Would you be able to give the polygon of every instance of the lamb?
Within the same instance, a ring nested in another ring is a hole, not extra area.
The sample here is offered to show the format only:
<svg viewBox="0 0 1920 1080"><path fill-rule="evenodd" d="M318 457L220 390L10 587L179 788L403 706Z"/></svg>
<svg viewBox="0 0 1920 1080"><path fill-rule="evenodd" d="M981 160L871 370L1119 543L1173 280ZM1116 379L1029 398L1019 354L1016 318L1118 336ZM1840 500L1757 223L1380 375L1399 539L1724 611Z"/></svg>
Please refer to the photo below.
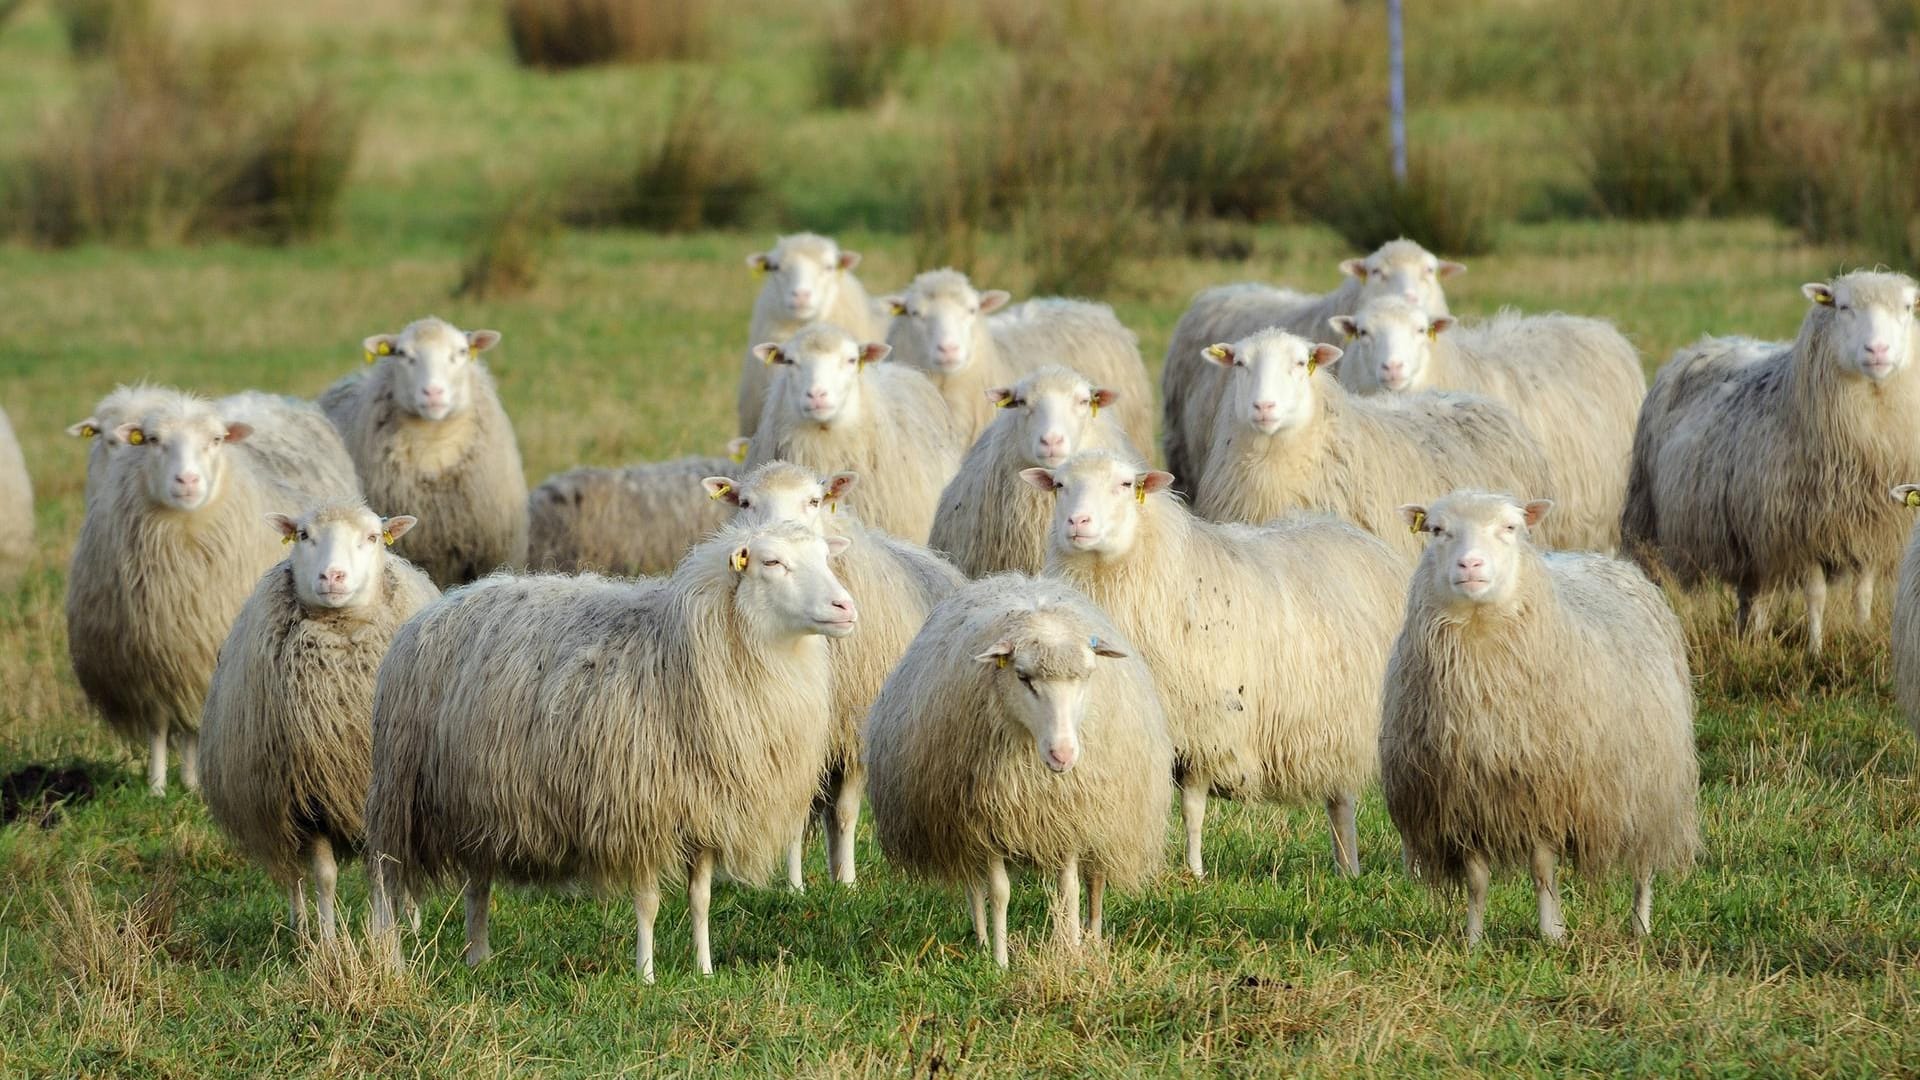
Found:
<svg viewBox="0 0 1920 1080"><path fill-rule="evenodd" d="M717 529L726 519L726 511L704 495L701 479L727 470L732 463L724 458L693 456L617 469L584 467L551 476L531 492L528 501L530 523L528 564L531 569L572 573L590 571L626 576L668 574L694 544Z"/></svg>
<svg viewBox="0 0 1920 1080"><path fill-rule="evenodd" d="M840 512L858 480L852 473L839 473L822 480L813 470L783 461L759 466L741 482L725 476L706 477L704 485L714 503L737 510L734 521L747 524L793 521L820 535L847 539L849 546L835 564L835 571L863 614L860 631L847 639L829 642L832 689L832 727L815 807L825 838L829 874L837 883L855 884L854 840L866 775L861 757L862 729L870 705L934 605L965 582L955 567L926 549L862 525L855 514ZM797 890L804 886L802 863L804 820L788 851L789 884Z"/></svg>
<svg viewBox="0 0 1920 1080"><path fill-rule="evenodd" d="M1915 530L1910 539L1900 569L1892 619L1891 654L1895 694L1911 728L1920 738L1920 530ZM1896 503L1907 508L1920 507L1920 484L1902 484L1891 488L1891 494Z"/></svg>
<svg viewBox="0 0 1920 1080"><path fill-rule="evenodd" d="M942 489L957 470L964 448L937 389L922 374L901 365L885 363L891 347L876 342L863 345L838 327L819 325L807 328L784 343L755 346L756 357L778 369L756 436L751 440L745 464L749 470L775 460L785 460L823 472L846 470L860 474L865 492L866 522L899 538L925 543Z"/></svg>
<svg viewBox="0 0 1920 1080"><path fill-rule="evenodd" d="M1468 887L1468 944L1480 941L1492 869L1525 861L1536 885L1541 935L1556 942L1565 937L1554 870L1563 857L1594 876L1624 865L1634 875L1634 932L1649 933L1653 874L1685 869L1699 846L1692 693L1684 635L1661 592L1629 563L1597 553L1541 553L1531 536L1551 503L1457 491L1428 506L1403 507L1409 526L1429 540L1413 579L1386 680L1379 755L1387 805L1415 872L1436 886Z"/></svg>
<svg viewBox="0 0 1920 1080"><path fill-rule="evenodd" d="M528 548L527 488L514 432L480 354L498 344L501 334L491 330L463 331L433 316L412 323L398 333L370 335L363 343L372 369L342 378L322 395L320 403L347 443L373 510L385 514L406 510L424 521L397 550L445 589L500 569L524 566Z"/></svg>
<svg viewBox="0 0 1920 1080"><path fill-rule="evenodd" d="M695 953L702 975L712 971L707 915L715 864L740 881L757 881L779 858L815 792L829 733L830 688L824 636L842 637L854 631L856 607L827 564L848 545L793 523L726 529L695 547L669 577L623 580L592 577L495 575L432 602L397 634L377 678L373 715L374 763L367 808L367 841L373 880L375 933L391 941L394 902L457 870L466 875L466 959L474 965L488 957L487 907L494 878L624 889L633 899L638 926L636 968L650 982L654 967L653 931L662 877L686 871Z"/></svg>
<svg viewBox="0 0 1920 1080"><path fill-rule="evenodd" d="M1125 639L1096 606L1062 582L1009 573L968 584L937 607L876 700L868 726L868 759L879 841L889 860L907 869L966 887L976 936L1007 967L1008 861L1024 861L1058 875L1053 922L1066 944L1082 942L1080 875L1086 874L1089 903L1086 935L1101 939L1105 885L1134 887L1159 872L1174 755L1153 677ZM985 898L992 898L990 939Z"/></svg>
<svg viewBox="0 0 1920 1080"><path fill-rule="evenodd" d="M1432 316L1402 299L1389 296L1366 301L1355 314L1332 317L1330 327L1346 341L1346 354L1336 373L1341 383L1355 394L1415 392L1431 389L1458 390L1484 396L1505 405L1525 424L1545 453L1558 499L1553 519L1555 534L1565 547L1607 551L1617 550L1634 424L1647 389L1637 350L1610 322L1560 314L1525 316L1507 310L1485 323L1460 328L1450 316Z"/></svg>
<svg viewBox="0 0 1920 1080"><path fill-rule="evenodd" d="M67 610L70 653L77 680L108 726L124 738L148 740L150 788L155 795L165 794L169 736L178 737L183 785L198 788L197 731L218 649L261 575L281 557L274 535L258 523L272 508L360 498L346 450L312 405L259 395L251 413L262 426L227 418L219 404L169 390L155 390L142 417L117 424L105 474L88 503L68 578ZM281 452L260 453L253 444L273 445L283 438L268 429L281 424L303 432L308 463L292 478L275 472Z"/></svg>
<svg viewBox="0 0 1920 1080"><path fill-rule="evenodd" d="M747 266L763 281L752 311L748 350L743 358L737 401L739 433L750 438L757 429L771 378L767 366L753 354L752 344L787 340L809 325L822 322L840 326L862 341L885 340L888 322L853 272L860 262L860 254L842 249L830 238L810 233L781 236L772 249L747 256Z"/></svg>
<svg viewBox="0 0 1920 1080"><path fill-rule="evenodd" d="M1059 298L1031 299L987 319L1010 301L1003 290L977 291L964 274L948 268L920 273L901 294L885 299L895 317L886 341L896 349L896 360L909 364L935 381L970 444L994 419L994 403L985 396L987 388L1008 385L1044 365L1063 365L1118 394L1114 418L1137 447L1152 445L1151 389L1135 338L1107 305Z"/></svg>
<svg viewBox="0 0 1920 1080"><path fill-rule="evenodd" d="M287 893L292 926L303 936L307 931L303 879L311 878L321 939L334 938L337 862L358 852L364 837L364 807L371 768L370 722L376 672L389 642L402 624L439 594L425 574L385 550L416 523L410 515L382 519L359 505L329 502L296 518L280 513L266 515L290 554L266 572L240 612L220 652L201 720L202 792L215 823Z"/></svg>
<svg viewBox="0 0 1920 1080"><path fill-rule="evenodd" d="M1365 259L1346 259L1338 267L1347 276L1336 290L1318 296L1250 282L1207 289L1196 296L1173 330L1161 378L1163 445L1167 464L1191 502L1204 487L1204 460L1223 385L1201 352L1212 343L1239 340L1264 329L1278 328L1318 342L1326 335L1330 317L1354 313L1365 299L1396 294L1432 315L1450 315L1441 280L1466 271L1463 264L1438 259L1416 243L1403 239L1388 242Z"/></svg>
<svg viewBox="0 0 1920 1080"><path fill-rule="evenodd" d="M1410 562L1418 553L1418 541L1400 525L1396 507L1436 485L1527 485L1535 491L1547 485L1548 467L1534 439L1506 408L1486 399L1446 392L1364 398L1349 394L1325 367L1341 361L1341 349L1313 344L1283 330L1265 330L1233 344L1218 344L1204 351L1210 361L1227 369L1228 391L1221 396L1207 460L1208 484L1202 489L1194 511L1210 520L1258 523L1296 510L1318 510L1352 521L1402 550Z"/></svg>
<svg viewBox="0 0 1920 1080"><path fill-rule="evenodd" d="M1347 873L1359 872L1354 816L1357 794L1375 773L1380 684L1406 581L1405 565L1384 542L1347 523L1300 515L1261 527L1211 523L1195 518L1166 490L1173 477L1109 452L1089 450L1056 469L1032 468L1021 473L1026 482L1055 493L1047 573L1077 587L1110 616L1138 650L1160 687L1173 745L1185 827L1187 866L1202 877L1201 834L1208 793L1280 802L1323 801L1331 821L1335 863Z"/></svg>
<svg viewBox="0 0 1920 1080"><path fill-rule="evenodd" d="M31 479L17 438L4 409L0 409L0 582L9 581L22 570L34 551L34 503Z"/></svg>
<svg viewBox="0 0 1920 1080"><path fill-rule="evenodd" d="M1131 455L1137 453L1111 415L1117 392L1092 386L1084 377L1063 367L1047 366L1027 376L1014 386L989 389L986 396L1003 410L969 450L958 471L942 493L930 534L930 546L950 556L965 575L976 578L1007 570L1038 573L1045 563L1047 526L1052 512L1050 500L1017 478L1021 468L1058 465L1082 449L1110 450Z"/></svg>
<svg viewBox="0 0 1920 1080"><path fill-rule="evenodd" d="M1637 424L1622 524L1623 545L1650 573L1659 567L1685 587L1707 580L1726 581L1738 591L1738 628L1748 636L1765 633L1765 608L1755 602L1775 590L1799 583L1806 597L1808 651L1817 654L1822 645L1828 581L1853 578L1855 618L1864 626L1871 615L1874 583L1898 559L1908 522L1880 493L1920 472L1920 377L1912 369L1920 288L1909 276L1880 272L1857 272L1801 287L1811 305L1792 343L1709 337L1681 350L1658 372Z"/></svg>

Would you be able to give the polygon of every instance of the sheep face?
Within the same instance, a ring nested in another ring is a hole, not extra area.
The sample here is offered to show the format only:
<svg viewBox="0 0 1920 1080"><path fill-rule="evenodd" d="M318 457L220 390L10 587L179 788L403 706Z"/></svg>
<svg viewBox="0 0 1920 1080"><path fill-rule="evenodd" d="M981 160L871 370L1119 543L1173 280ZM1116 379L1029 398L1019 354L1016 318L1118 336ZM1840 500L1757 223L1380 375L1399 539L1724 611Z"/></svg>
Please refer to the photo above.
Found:
<svg viewBox="0 0 1920 1080"><path fill-rule="evenodd" d="M497 344L502 335L492 330L463 331L434 317L417 321L395 335L374 335L363 342L367 355L389 366L390 389L395 402L404 410L424 420L440 421L464 412L472 403L473 365L478 355Z"/></svg>
<svg viewBox="0 0 1920 1080"><path fill-rule="evenodd" d="M925 355L911 357L912 361L942 375L961 372L974 363L976 338L986 336L979 320L1006 305L1011 296L1003 290L977 291L962 274L949 270L920 274L903 294L886 301L903 334L910 334Z"/></svg>
<svg viewBox="0 0 1920 1080"><path fill-rule="evenodd" d="M303 606L314 609L340 609L364 606L377 600L386 565L385 548L413 527L418 519L404 515L383 519L363 507L347 508L330 507L308 512L297 519L277 512L266 517L291 548L289 559L296 597Z"/></svg>
<svg viewBox="0 0 1920 1080"><path fill-rule="evenodd" d="M1430 384L1432 352L1437 337L1456 324L1450 316L1432 316L1415 305L1393 297L1366 302L1354 316L1335 316L1329 320L1330 327L1347 341L1342 370L1350 377L1357 371L1366 385L1390 391L1409 391L1423 389Z"/></svg>
<svg viewBox="0 0 1920 1080"><path fill-rule="evenodd" d="M1108 557L1120 557L1134 548L1146 497L1167 487L1173 480L1172 474L1161 471L1143 471L1129 461L1100 451L1079 454L1058 468L1028 468L1020 474L1024 481L1055 496L1049 543L1060 552Z"/></svg>
<svg viewBox="0 0 1920 1080"><path fill-rule="evenodd" d="M799 234L780 238L772 250L747 256L747 265L763 276L762 295L774 301L787 318L804 323L823 319L837 301L843 274L853 270L861 260L859 254L840 250L831 239L813 234Z"/></svg>
<svg viewBox="0 0 1920 1080"><path fill-rule="evenodd" d="M1901 372L1910 362L1915 332L1915 314L1920 295L1913 280L1898 275L1867 273L1842 276L1829 283L1810 283L1801 287L1805 296L1819 306L1831 309L1825 334L1831 354L1845 372L1879 383Z"/></svg>
<svg viewBox="0 0 1920 1080"><path fill-rule="evenodd" d="M1096 637L1083 637L1056 619L1041 617L1031 620L973 658L989 667L990 690L1004 714L1017 719L1032 736L1040 764L1055 774L1071 770L1082 755L1081 729L1097 658L1125 656L1122 651Z"/></svg>
<svg viewBox="0 0 1920 1080"><path fill-rule="evenodd" d="M742 482L726 477L709 477L702 482L710 497L728 502L737 509L735 520L754 525L782 522L796 522L815 534L823 534L824 516L836 510L838 502L847 496L857 483L856 474L843 472L821 480L810 469L777 460L759 467Z"/></svg>
<svg viewBox="0 0 1920 1080"><path fill-rule="evenodd" d="M838 638L852 634L858 621L853 600L829 567L829 559L842 553L850 542L840 537L822 538L791 522L764 527L731 552L731 568L740 579L734 599L744 621L768 638L815 634Z"/></svg>
<svg viewBox="0 0 1920 1080"><path fill-rule="evenodd" d="M1330 345L1312 343L1282 331L1270 329L1233 344L1215 344L1202 351L1210 362L1225 369L1230 382L1221 404L1234 423L1243 423L1265 436L1296 429L1311 421L1316 397L1311 381L1316 371L1341 359L1341 350Z"/></svg>
<svg viewBox="0 0 1920 1080"><path fill-rule="evenodd" d="M1410 504L1399 509L1410 530L1428 536L1418 573L1428 575L1428 589L1457 606L1505 607L1514 597L1531 534L1552 504L1547 499L1521 503L1507 497L1465 491L1446 496L1429 507Z"/></svg>
<svg viewBox="0 0 1920 1080"><path fill-rule="evenodd" d="M795 412L804 420L824 427L858 418L860 405L860 373L865 364L883 361L892 350L885 344L872 343L863 345L839 329L823 326L810 328L781 345L765 344L755 346L754 353L766 363L784 368L778 377Z"/></svg>
<svg viewBox="0 0 1920 1080"><path fill-rule="evenodd" d="M151 414L138 423L120 424L113 436L139 455L131 460L140 472L148 499L158 506L181 512L193 512L213 502L223 489L228 465L227 444L241 442L253 432L250 424L224 422L209 408L201 407L184 411L167 411Z"/></svg>
<svg viewBox="0 0 1920 1080"><path fill-rule="evenodd" d="M1062 368L1046 368L1021 381L1017 386L991 388L985 392L990 402L1013 413L1012 419L999 421L1019 424L1019 445L1030 465L1054 467L1063 463L1083 446L1100 408L1109 407L1118 397L1114 391L1095 388L1074 373Z"/></svg>
<svg viewBox="0 0 1920 1080"><path fill-rule="evenodd" d="M1464 264L1439 259L1414 242L1402 239L1388 242L1365 259L1346 259L1339 265L1342 271L1361 282L1361 300L1393 295L1428 312L1447 312L1441 280L1465 272Z"/></svg>

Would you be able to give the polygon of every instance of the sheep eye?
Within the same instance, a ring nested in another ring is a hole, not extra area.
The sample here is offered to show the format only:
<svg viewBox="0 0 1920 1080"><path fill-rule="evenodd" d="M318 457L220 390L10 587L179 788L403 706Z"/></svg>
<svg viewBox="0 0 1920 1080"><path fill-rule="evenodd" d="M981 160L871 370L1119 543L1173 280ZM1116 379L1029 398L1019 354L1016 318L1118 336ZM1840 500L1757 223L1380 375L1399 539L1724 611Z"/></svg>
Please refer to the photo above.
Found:
<svg viewBox="0 0 1920 1080"><path fill-rule="evenodd" d="M822 501L820 497L815 497L810 500L808 504L810 508L816 508L820 506Z"/></svg>
<svg viewBox="0 0 1920 1080"><path fill-rule="evenodd" d="M743 498L738 501L739 508L746 509L750 507L750 500Z"/></svg>
<svg viewBox="0 0 1920 1080"><path fill-rule="evenodd" d="M378 534L368 534L365 538L366 543L373 543L377 542L379 538Z"/></svg>
<svg viewBox="0 0 1920 1080"><path fill-rule="evenodd" d="M301 529L297 531L297 539L303 542L309 540L309 535L306 529Z"/></svg>
<svg viewBox="0 0 1920 1080"><path fill-rule="evenodd" d="M763 262L763 269L768 272L776 272L780 270L779 264L770 260Z"/></svg>
<svg viewBox="0 0 1920 1080"><path fill-rule="evenodd" d="M771 568L780 567L782 564L778 559L767 559L762 562L763 567Z"/></svg>

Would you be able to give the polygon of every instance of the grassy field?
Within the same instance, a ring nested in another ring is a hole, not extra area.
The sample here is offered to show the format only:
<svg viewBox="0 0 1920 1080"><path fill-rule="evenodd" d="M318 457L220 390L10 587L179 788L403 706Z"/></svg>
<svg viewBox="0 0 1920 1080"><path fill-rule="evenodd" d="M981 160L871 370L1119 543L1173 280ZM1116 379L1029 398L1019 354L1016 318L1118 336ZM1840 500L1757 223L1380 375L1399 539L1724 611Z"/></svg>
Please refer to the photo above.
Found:
<svg viewBox="0 0 1920 1080"><path fill-rule="evenodd" d="M755 285L740 261L785 222L835 229L877 292L917 269L890 185L914 151L915 92L874 115L815 110L787 94L808 78L778 52L795 19L770 2L729 30L725 90L791 132L771 148L778 208L737 230L668 237L621 231L566 231L532 291L500 302L450 301L473 232L506 192L606 169L608 150L665 97L677 64L543 75L514 68L491 6L456 0L365 6L322 0L268 29L362 96L367 122L337 228L300 247L0 248L0 400L20 431L38 494L39 555L24 580L0 597L0 775L31 762L80 762L103 788L50 827L0 826L0 1075L791 1073L817 1075L1474 1072L1896 1075L1920 1072L1920 805L1914 744L1890 703L1881 627L1846 634L1819 664L1801 660L1794 637L1744 653L1726 644L1726 597L1688 603L1699 677L1704 857L1689 878L1656 886L1654 936L1634 942L1621 883L1572 880L1567 947L1535 940L1531 892L1517 876L1498 881L1485 947L1461 948L1462 905L1408 881L1377 792L1362 807L1363 876L1332 875L1318 812L1232 805L1210 817L1207 883L1176 877L1110 903L1107 947L1069 955L1045 941L1043 884L1016 884L1014 962L1004 974L971 945L961 899L890 873L863 834L857 891L718 889L714 905L716 976L694 976L683 903L670 898L661 915L661 982L648 988L633 977L631 908L585 896L503 891L496 900L493 961L475 972L460 965L457 897L434 898L416 963L400 977L372 967L359 949L318 950L291 939L277 890L229 849L192 796L145 796L137 759L96 726L68 671L63 617L64 571L80 522L85 447L61 433L115 383L146 377L218 394L250 386L310 395L358 363L359 339L429 312L506 335L491 359L534 481L571 465L717 452L731 432L734 378ZM1805 306L1797 285L1876 255L1810 244L1764 220L1517 224L1449 290L1458 314L1559 308L1614 317L1653 364L1703 331L1790 336ZM1158 248L1123 259L1108 294L1156 371L1174 320L1196 288L1245 277L1331 288L1345 244L1316 226L1244 228L1251 257L1222 263ZM32 3L0 30L0 153L24 144L78 84L51 13ZM1015 237L988 235L974 270L981 283L1025 290L1032 275ZM199 0L180 16L201 33L248 24L250 5ZM1528 113L1480 102L1422 124L1525 126ZM874 151L870 169L828 152L848 138ZM366 895L356 870L342 886L356 919ZM1534 165L1546 176L1574 171L1564 155Z"/></svg>

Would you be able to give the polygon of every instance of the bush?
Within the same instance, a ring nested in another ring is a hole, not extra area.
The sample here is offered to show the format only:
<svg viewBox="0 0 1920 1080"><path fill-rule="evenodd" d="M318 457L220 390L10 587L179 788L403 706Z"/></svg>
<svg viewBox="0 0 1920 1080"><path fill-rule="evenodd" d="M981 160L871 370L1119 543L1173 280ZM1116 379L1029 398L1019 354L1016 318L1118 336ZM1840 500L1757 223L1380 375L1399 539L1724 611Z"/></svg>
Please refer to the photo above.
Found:
<svg viewBox="0 0 1920 1080"><path fill-rule="evenodd" d="M694 58L705 49L704 5L683 0L506 0L505 11L509 38L518 62L526 66L548 69L562 69L621 61Z"/></svg>
<svg viewBox="0 0 1920 1080"><path fill-rule="evenodd" d="M684 232L741 225L754 213L766 190L762 161L763 145L729 121L730 113L719 106L711 83L692 87L683 83L675 92L662 130L630 174L623 178L586 190L565 215L571 223L588 226L618 225L664 232Z"/></svg>
<svg viewBox="0 0 1920 1080"><path fill-rule="evenodd" d="M1819 242L1845 241L1859 245L1870 263L1920 264L1920 191L1914 180L1920 173L1920 133L1914 122L1920 108L1920 75L1908 67L1898 83L1853 108L1819 120L1809 119L1791 143L1781 141L1775 149L1789 176L1779 185L1773 210L1777 219Z"/></svg>
<svg viewBox="0 0 1920 1080"><path fill-rule="evenodd" d="M155 20L151 0L56 0L53 7L65 33L70 52L77 57L97 57L128 43L150 39L153 35Z"/></svg>
<svg viewBox="0 0 1920 1080"><path fill-rule="evenodd" d="M858 108L871 104L892 88L908 51L914 47L937 48L950 38L954 24L952 0L853 0L831 23L820 50L817 76L819 101L830 108Z"/></svg>
<svg viewBox="0 0 1920 1080"><path fill-rule="evenodd" d="M1385 151L1361 156L1335 173L1332 181L1314 200L1314 216L1340 235L1354 250L1371 250L1395 238L1406 237L1433 251L1458 256L1480 255L1494 249L1505 203L1502 184L1488 171L1471 167L1472 155L1458 148L1412 154L1406 183L1398 183L1392 175Z"/></svg>
<svg viewBox="0 0 1920 1080"><path fill-rule="evenodd" d="M486 300L523 294L534 287L549 253L557 225L546 208L531 198L522 197L514 200L485 224L463 269L462 278L453 291L453 297Z"/></svg>

